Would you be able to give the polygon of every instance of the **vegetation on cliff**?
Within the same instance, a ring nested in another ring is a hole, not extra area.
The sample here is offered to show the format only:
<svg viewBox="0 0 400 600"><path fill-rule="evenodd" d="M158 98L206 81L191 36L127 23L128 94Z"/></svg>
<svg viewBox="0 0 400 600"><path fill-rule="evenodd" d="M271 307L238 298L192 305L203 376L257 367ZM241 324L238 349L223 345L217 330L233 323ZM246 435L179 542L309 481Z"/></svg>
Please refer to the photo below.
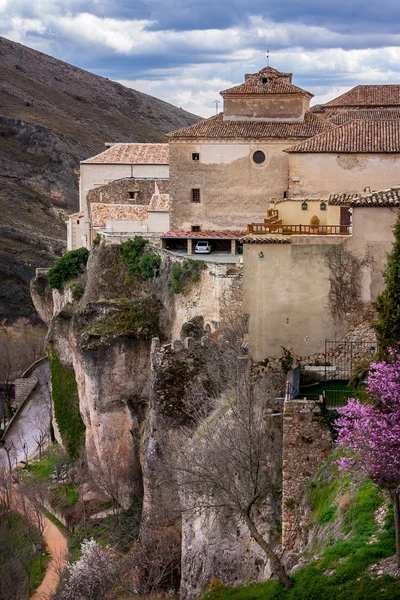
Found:
<svg viewBox="0 0 400 600"><path fill-rule="evenodd" d="M201 271L205 269L206 267L205 261L189 259L186 259L182 265L173 265L171 272L171 289L174 294L178 294L183 292L188 288L190 284L197 283L200 279Z"/></svg>
<svg viewBox="0 0 400 600"><path fill-rule="evenodd" d="M241 588L226 588L216 581L204 598L208 600L347 600L391 600L400 596L400 582L385 573L382 562L393 556L395 547L393 512L387 507L387 501L379 493L375 485L368 479L356 481L348 476L340 474L334 462L337 457L333 454L309 486L308 497L311 511L307 521L305 532L311 541L306 549L305 558L312 561L292 574L293 588L288 591L278 582L270 581Z"/></svg>
<svg viewBox="0 0 400 600"><path fill-rule="evenodd" d="M151 252L144 252L145 247L149 242L140 236L135 236L135 237L121 244L121 250L123 259L128 268L129 271L141 276L144 279L150 279L155 275L161 264L161 258L157 255Z"/></svg>
<svg viewBox="0 0 400 600"><path fill-rule="evenodd" d="M49 270L48 278L51 288L60 289L63 285L65 283L78 277L82 269L86 264L89 257L89 251L84 247L64 253L64 256L57 260L53 268Z"/></svg>
<svg viewBox="0 0 400 600"><path fill-rule="evenodd" d="M85 427L80 414L79 407L79 398L74 369L62 363L58 354L53 350L48 353L51 376L52 392L55 417L63 443L69 456L75 458L84 442Z"/></svg>

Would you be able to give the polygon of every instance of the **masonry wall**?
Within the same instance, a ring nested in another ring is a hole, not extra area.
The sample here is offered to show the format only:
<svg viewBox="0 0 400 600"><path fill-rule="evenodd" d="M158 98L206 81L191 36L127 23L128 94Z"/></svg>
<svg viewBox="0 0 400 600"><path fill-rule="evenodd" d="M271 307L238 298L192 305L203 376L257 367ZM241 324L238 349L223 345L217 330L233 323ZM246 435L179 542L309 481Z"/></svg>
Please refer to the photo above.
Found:
<svg viewBox="0 0 400 600"><path fill-rule="evenodd" d="M224 96L224 120L244 120L248 119L254 121L280 121L285 120L293 122L300 122L304 120L304 113L309 107L310 100L303 95L299 96L293 95L263 94L247 96L241 94L237 96L230 95Z"/></svg>
<svg viewBox="0 0 400 600"><path fill-rule="evenodd" d="M215 141L217 142L172 141L170 143L170 184L171 210L171 229L189 231L192 225L200 225L203 230L215 230L228 229L245 230L247 223L263 220L271 198L282 198L288 184L288 155L282 151L294 141L254 142L239 140L233 142ZM266 161L261 165L256 165L251 158L255 150L263 150L266 155ZM201 201L197 203L192 202L191 188L199 188ZM192 161L192 153L199 153L200 161Z"/></svg>
<svg viewBox="0 0 400 600"><path fill-rule="evenodd" d="M243 312L250 315L249 324L249 346L251 355L254 360L261 360L267 356L281 356L282 346L293 348L294 352L302 356L308 356L324 349L324 339L338 339L347 332L347 323L335 324L327 308L327 297L330 289L329 276L329 269L326 263L327 253L331 247L342 243L342 236L290 236L291 244L266 243L262 244L244 244ZM263 252L263 258L259 258L259 252Z"/></svg>
<svg viewBox="0 0 400 600"><path fill-rule="evenodd" d="M157 184L160 194L169 193L169 183L168 179L149 179L143 180L137 179L127 178L112 182L103 186L97 187L89 191L87 195L87 202L91 202L110 204L142 204L146 205L150 203L151 198L155 191L155 184ZM130 192L137 194L134 200L129 197Z"/></svg>
<svg viewBox="0 0 400 600"><path fill-rule="evenodd" d="M367 154L289 153L289 197L325 198L334 193L362 193L365 187L370 186L371 190L377 190L386 189L399 184L400 178L399 174L400 160L400 154Z"/></svg>
<svg viewBox="0 0 400 600"><path fill-rule="evenodd" d="M116 164L82 163L80 173L80 210L84 210L87 193L94 188L108 183L115 180L129 177L142 178L169 178L169 165L142 165Z"/></svg>
<svg viewBox="0 0 400 600"><path fill-rule="evenodd" d="M301 516L299 508L299 501L304 494L307 484L316 472L323 464L329 454L332 441L328 425L321 415L320 404L306 400L290 400L284 402L283 433L283 458L282 481L282 546L287 551L291 550L301 529Z"/></svg>

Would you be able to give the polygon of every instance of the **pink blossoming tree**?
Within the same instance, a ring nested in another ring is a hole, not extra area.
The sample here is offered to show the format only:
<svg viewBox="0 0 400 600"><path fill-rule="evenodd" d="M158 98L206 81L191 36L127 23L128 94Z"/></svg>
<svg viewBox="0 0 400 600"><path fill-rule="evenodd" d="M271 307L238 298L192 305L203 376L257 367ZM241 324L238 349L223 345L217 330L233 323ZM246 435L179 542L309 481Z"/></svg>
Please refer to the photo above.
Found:
<svg viewBox="0 0 400 600"><path fill-rule="evenodd" d="M357 468L366 474L380 487L389 491L393 502L395 522L397 561L400 568L400 519L399 502L400 480L400 351L391 349L387 361L372 363L367 388L369 403L363 403L355 399L350 399L347 406L339 410L340 416L336 422L338 433L337 446L344 450L344 456L338 460L339 469Z"/></svg>

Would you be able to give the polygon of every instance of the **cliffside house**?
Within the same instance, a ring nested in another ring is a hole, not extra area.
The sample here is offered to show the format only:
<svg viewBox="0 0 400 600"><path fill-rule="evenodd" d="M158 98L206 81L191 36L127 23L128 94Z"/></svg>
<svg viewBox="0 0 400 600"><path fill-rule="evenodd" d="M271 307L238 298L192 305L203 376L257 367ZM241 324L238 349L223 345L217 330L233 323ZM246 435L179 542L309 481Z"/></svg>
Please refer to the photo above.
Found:
<svg viewBox="0 0 400 600"><path fill-rule="evenodd" d="M116 143L110 144L104 152L81 162L80 183L80 212L70 215L68 222L68 250L83 246L90 247L97 234L102 232L106 235L123 237L138 233L152 237L169 230L169 148L167 144Z"/></svg>

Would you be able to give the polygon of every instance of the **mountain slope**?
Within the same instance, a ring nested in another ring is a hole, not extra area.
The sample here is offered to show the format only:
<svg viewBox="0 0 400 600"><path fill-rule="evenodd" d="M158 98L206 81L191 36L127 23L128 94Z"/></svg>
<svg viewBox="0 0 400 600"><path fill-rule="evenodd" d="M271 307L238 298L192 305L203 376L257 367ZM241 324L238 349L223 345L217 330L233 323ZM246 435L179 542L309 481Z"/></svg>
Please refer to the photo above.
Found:
<svg viewBox="0 0 400 600"><path fill-rule="evenodd" d="M78 209L78 183L79 161L104 150L104 142L150 142L165 141L164 133L196 122L200 118L165 102L90 73L31 49L0 37L0 318L32 317L34 312L27 287L36 266L49 266L65 247L66 234L64 221L67 213Z"/></svg>

